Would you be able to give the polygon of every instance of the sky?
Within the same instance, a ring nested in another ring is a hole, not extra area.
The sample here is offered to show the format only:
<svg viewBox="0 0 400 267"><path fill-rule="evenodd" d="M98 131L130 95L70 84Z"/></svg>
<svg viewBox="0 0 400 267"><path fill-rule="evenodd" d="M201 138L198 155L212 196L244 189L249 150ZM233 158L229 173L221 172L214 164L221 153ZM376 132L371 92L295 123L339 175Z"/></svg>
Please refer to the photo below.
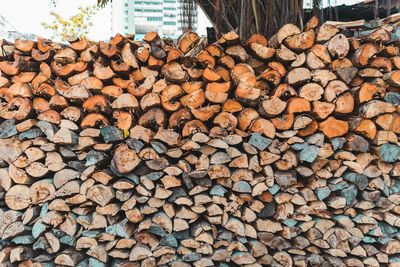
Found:
<svg viewBox="0 0 400 267"><path fill-rule="evenodd" d="M43 28L41 24L43 22L52 23L52 18L49 12L54 11L61 15L63 18L67 18L72 15L75 15L78 11L78 6L88 6L96 4L98 0L55 0L56 6L54 7L52 0L0 0L1 5L0 14L3 18L11 24L7 26L6 30L16 30L22 33L32 33L47 38L51 38L51 31ZM111 18L111 7L109 3L105 8L102 9L93 17L92 21L94 25L91 29L88 37L93 40L108 40L112 35L110 22ZM210 27L211 24L202 11L198 18L199 23L198 32L201 35L206 35L206 27Z"/></svg>
<svg viewBox="0 0 400 267"><path fill-rule="evenodd" d="M98 0L0 0L1 5L0 14L9 24L6 30L16 30L23 33L32 33L47 38L51 38L51 31L44 29L40 23L44 22L52 23L52 19L49 12L54 11L58 13L63 17L67 18L72 15L76 14L79 6L87 6L96 4ZM94 27L92 27L88 37L93 40L108 40L112 35L110 24L111 15L110 14L110 3L105 8L101 9L93 18ZM201 35L206 35L206 27L212 26L204 14L205 13L200 12L198 20L199 21L198 32ZM344 4L353 4L361 0L329 0L331 4L335 3L339 5ZM324 0L324 5L328 3L328 0ZM57 3L54 8L53 1Z"/></svg>

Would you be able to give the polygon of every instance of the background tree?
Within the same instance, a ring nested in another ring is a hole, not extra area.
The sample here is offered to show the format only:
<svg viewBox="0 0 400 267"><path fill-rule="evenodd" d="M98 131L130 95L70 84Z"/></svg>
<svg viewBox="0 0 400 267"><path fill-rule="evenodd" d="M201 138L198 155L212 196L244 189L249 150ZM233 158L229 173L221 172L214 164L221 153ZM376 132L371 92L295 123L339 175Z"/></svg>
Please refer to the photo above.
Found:
<svg viewBox="0 0 400 267"><path fill-rule="evenodd" d="M302 28L304 22L303 5L303 0L215 0L197 0L198 3L209 17L213 23L218 35L231 30L237 31L241 38L247 38L255 33L260 33L270 38L283 24L292 23ZM320 3L322 0L315 0Z"/></svg>
<svg viewBox="0 0 400 267"><path fill-rule="evenodd" d="M180 18L182 22L181 24L182 28L183 31L188 30L192 30L194 23L195 13L197 12L195 0L183 0L182 5L182 9L181 18Z"/></svg>
<svg viewBox="0 0 400 267"><path fill-rule="evenodd" d="M267 36L271 36L281 26L287 23L292 23L301 27L303 24L303 0L193 0L202 8L213 24L217 34L225 33L232 30L237 31L241 38L246 38L255 33L261 33ZM98 0L98 6L103 7L113 0ZM323 0L316 0L321 2Z"/></svg>
<svg viewBox="0 0 400 267"><path fill-rule="evenodd" d="M55 12L51 12L53 19L53 23L42 22L42 26L46 29L52 30L52 38L59 38L64 41L65 41L68 35L73 35L77 36L81 38L85 38L89 32L90 28L93 24L91 21L92 18L101 7L94 5L93 6L81 7L78 8L79 12L75 15L71 16L67 19L65 19Z"/></svg>

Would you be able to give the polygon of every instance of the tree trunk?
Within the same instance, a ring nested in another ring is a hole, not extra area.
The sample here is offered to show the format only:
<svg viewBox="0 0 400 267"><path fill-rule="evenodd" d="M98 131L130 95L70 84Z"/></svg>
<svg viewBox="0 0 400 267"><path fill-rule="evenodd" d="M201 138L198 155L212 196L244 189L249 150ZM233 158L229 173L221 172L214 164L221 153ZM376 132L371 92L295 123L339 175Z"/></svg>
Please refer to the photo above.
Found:
<svg viewBox="0 0 400 267"><path fill-rule="evenodd" d="M391 0L385 0L386 10L386 16L390 16L391 14Z"/></svg>
<svg viewBox="0 0 400 267"><path fill-rule="evenodd" d="M273 15L276 11L275 0L266 0L264 1L265 13L265 29L264 31L267 38L270 38L276 31L276 20ZM284 1L285 0L281 1L284 2Z"/></svg>
<svg viewBox="0 0 400 267"><path fill-rule="evenodd" d="M253 33L262 33L269 38L276 32L277 28L288 23L292 23L301 28L303 27L303 0L266 0L238 1L219 0L215 1L207 0L199 0L197 1L208 16L213 19L216 32L218 37L229 31L235 30L241 38L248 39Z"/></svg>
<svg viewBox="0 0 400 267"><path fill-rule="evenodd" d="M249 30L246 26L247 26L247 20L249 20L250 19L246 16L247 14L248 5L249 5L248 1L244 0L240 0L240 12L239 35L241 39L245 39L244 36L246 35L246 31Z"/></svg>
<svg viewBox="0 0 400 267"><path fill-rule="evenodd" d="M375 20L379 19L379 0L375 0L374 11L374 18Z"/></svg>
<svg viewBox="0 0 400 267"><path fill-rule="evenodd" d="M321 0L313 0L313 15L317 17L321 23L324 21L322 8L322 4Z"/></svg>

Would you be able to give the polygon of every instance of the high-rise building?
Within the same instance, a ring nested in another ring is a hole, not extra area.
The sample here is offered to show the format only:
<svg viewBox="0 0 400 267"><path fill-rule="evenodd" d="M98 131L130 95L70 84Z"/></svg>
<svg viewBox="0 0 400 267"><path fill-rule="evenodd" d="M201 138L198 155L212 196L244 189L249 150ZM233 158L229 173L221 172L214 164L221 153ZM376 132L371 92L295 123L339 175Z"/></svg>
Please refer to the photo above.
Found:
<svg viewBox="0 0 400 267"><path fill-rule="evenodd" d="M345 0L339 1L340 3L336 0L323 0L322 3L322 7L325 7L323 8L330 6L337 6L338 4L346 4L346 2ZM312 9L313 7L313 0L304 0L303 3L303 8L306 9ZM362 0L358 0L360 1ZM353 0L352 2L354 2Z"/></svg>
<svg viewBox="0 0 400 267"><path fill-rule="evenodd" d="M160 36L177 36L182 33L183 15L183 0L113 0L111 5L111 30L113 34L120 33L125 35L128 34L134 34L140 39L146 32L153 31L157 31ZM191 14L193 14L193 30L197 31L197 18L199 10L198 6L194 6Z"/></svg>
<svg viewBox="0 0 400 267"><path fill-rule="evenodd" d="M303 3L303 8L306 9L311 9L313 7L312 3L313 5L313 0L305 0Z"/></svg>
<svg viewBox="0 0 400 267"><path fill-rule="evenodd" d="M27 33L22 33L16 30L14 26L13 26L1 16L0 17L0 39L4 39L11 42L15 42L16 39L36 40L37 40L39 36L35 34Z"/></svg>
<svg viewBox="0 0 400 267"><path fill-rule="evenodd" d="M0 35L3 39L6 31L6 24L5 20L1 17L0 18Z"/></svg>

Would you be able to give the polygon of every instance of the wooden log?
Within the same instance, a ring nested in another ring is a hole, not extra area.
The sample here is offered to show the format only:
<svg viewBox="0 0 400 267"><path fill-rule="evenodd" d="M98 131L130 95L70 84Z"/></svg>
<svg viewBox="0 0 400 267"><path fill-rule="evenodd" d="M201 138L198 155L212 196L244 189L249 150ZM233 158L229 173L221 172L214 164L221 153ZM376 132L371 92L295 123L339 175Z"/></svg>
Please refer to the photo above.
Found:
<svg viewBox="0 0 400 267"><path fill-rule="evenodd" d="M316 42L321 43L323 43L331 39L334 35L338 33L339 31L338 27L331 25L327 23L323 23L325 24L321 25L317 32Z"/></svg>
<svg viewBox="0 0 400 267"><path fill-rule="evenodd" d="M268 137L270 138L274 138L275 136L275 128L273 124L268 120L260 118L257 118L251 125L250 130L256 132L263 134Z"/></svg>
<svg viewBox="0 0 400 267"><path fill-rule="evenodd" d="M168 127L170 128L174 128L179 127L183 125L191 119L191 114L189 110L185 108L183 108L179 110L172 113L169 119L169 122Z"/></svg>
<svg viewBox="0 0 400 267"><path fill-rule="evenodd" d="M83 129L88 128L92 128L100 125L101 126L109 126L110 124L108 120L101 114L96 113L92 113L87 115L82 119L81 124L81 126Z"/></svg>
<svg viewBox="0 0 400 267"><path fill-rule="evenodd" d="M302 86L299 92L299 96L308 100L308 101L312 101L319 100L322 96L324 92L323 88L319 85L316 83L309 83L303 86Z"/></svg>
<svg viewBox="0 0 400 267"><path fill-rule="evenodd" d="M178 83L184 83L187 79L188 74L187 74L185 70L182 69L181 65L177 62L173 61L163 66L162 71L161 71L164 75L167 80L171 82Z"/></svg>
<svg viewBox="0 0 400 267"><path fill-rule="evenodd" d="M68 249L70 250L66 250L59 254L57 256L54 260L55 263L58 264L68 266L76 266L84 259L84 255L73 249Z"/></svg>
<svg viewBox="0 0 400 267"><path fill-rule="evenodd" d="M281 28L276 34L278 43L280 44L287 38L296 34L300 34L300 29L296 26L292 24L287 24L282 27Z"/></svg>
<svg viewBox="0 0 400 267"><path fill-rule="evenodd" d="M93 75L97 78L101 80L107 80L112 79L115 75L115 74L111 68L110 66L106 66L104 65L100 62L96 62L94 65Z"/></svg>
<svg viewBox="0 0 400 267"><path fill-rule="evenodd" d="M145 127L154 129L163 128L166 123L166 119L164 111L158 108L153 108L148 111L139 118L139 125L141 125Z"/></svg>
<svg viewBox="0 0 400 267"><path fill-rule="evenodd" d="M281 116L276 118L271 119L271 121L274 125L276 129L281 130L289 130L292 126L294 122L294 115L292 114L285 114Z"/></svg>
<svg viewBox="0 0 400 267"><path fill-rule="evenodd" d="M261 75L262 79L266 81L274 86L276 86L280 84L281 80L281 76L278 71L271 69L267 68Z"/></svg>
<svg viewBox="0 0 400 267"><path fill-rule="evenodd" d="M211 105L211 106L196 108L191 109L191 112L195 118L200 120L203 121L207 121L214 117L216 113L218 113L220 110L220 106L218 105Z"/></svg>
<svg viewBox="0 0 400 267"><path fill-rule="evenodd" d="M0 109L0 115L3 119L7 119L24 120L30 114L32 109L32 105L29 99L25 98L18 97L14 97L9 101L7 105L3 105Z"/></svg>
<svg viewBox="0 0 400 267"><path fill-rule="evenodd" d="M291 36L285 39L285 42L288 47L289 48L293 50L301 52L307 50L313 46L315 39L315 35L314 30L310 29L310 30Z"/></svg>
<svg viewBox="0 0 400 267"><path fill-rule="evenodd" d="M314 29L317 28L317 27L319 23L319 19L315 16L313 16L306 24L303 29L303 31L306 31L310 29Z"/></svg>
<svg viewBox="0 0 400 267"><path fill-rule="evenodd" d="M322 86L324 87L331 81L336 79L337 78L335 74L327 70L315 70L311 72L312 78L313 81L318 83Z"/></svg>
<svg viewBox="0 0 400 267"><path fill-rule="evenodd" d="M114 72L121 73L128 73L131 68L127 63L121 60L111 60L111 67Z"/></svg>
<svg viewBox="0 0 400 267"><path fill-rule="evenodd" d="M351 113L354 109L354 99L352 94L350 93L344 93L337 98L335 105L336 105L335 110L336 113L339 114L346 114Z"/></svg>
<svg viewBox="0 0 400 267"><path fill-rule="evenodd" d="M100 113L109 113L110 111L110 106L106 98L102 95L95 95L86 99L82 106L84 109L85 110L89 112Z"/></svg>
<svg viewBox="0 0 400 267"><path fill-rule="evenodd" d="M230 46L226 49L226 53L232 57L238 59L242 62L245 62L248 56L244 48L240 45L233 45L235 46Z"/></svg>
<svg viewBox="0 0 400 267"><path fill-rule="evenodd" d="M115 194L113 190L109 187L102 185L95 185L90 188L87 192L87 198L95 202L101 206L105 206L110 200L114 198Z"/></svg>
<svg viewBox="0 0 400 267"><path fill-rule="evenodd" d="M284 101L283 101L276 96L272 96L270 99L262 101L262 103L260 103L259 112L264 116L270 117L274 117L281 114L285 109L287 105L288 104Z"/></svg>
<svg viewBox="0 0 400 267"><path fill-rule="evenodd" d="M339 80L334 80L330 82L329 82L325 89L324 97L327 102L331 102L336 99L337 96L346 91L349 89L347 85L343 82Z"/></svg>
<svg viewBox="0 0 400 267"><path fill-rule="evenodd" d="M320 101L314 101L313 104L313 112L318 119L325 119L334 111L335 107L335 105L334 104Z"/></svg>
<svg viewBox="0 0 400 267"><path fill-rule="evenodd" d="M189 31L182 35L181 35L179 39L178 40L178 46L184 55L185 54L195 46L200 39L200 38L196 33L192 31Z"/></svg>
<svg viewBox="0 0 400 267"><path fill-rule="evenodd" d="M279 49L277 50L276 51L276 55L279 60L285 62L290 62L296 60L297 56L296 54L284 45L281 45Z"/></svg>
<svg viewBox="0 0 400 267"><path fill-rule="evenodd" d="M24 185L14 185L14 186L10 188L7 192L5 196L5 202L7 206L8 207L13 210L22 210L26 208L30 205L31 200L30 199L29 191L29 187L28 187Z"/></svg>
<svg viewBox="0 0 400 267"><path fill-rule="evenodd" d="M325 64L330 64L331 62L331 58L329 54L328 49L324 46L320 44L315 44L311 49L308 56L309 60L309 65L313 65L315 66Z"/></svg>
<svg viewBox="0 0 400 267"><path fill-rule="evenodd" d="M258 58L262 60L268 60L272 58L275 54L276 50L273 48L266 47L266 46L255 42L251 42L249 46L253 54Z"/></svg>
<svg viewBox="0 0 400 267"><path fill-rule="evenodd" d="M289 99L287 98L298 96L297 92L296 91L293 87L288 84L281 84L274 90L273 95L285 100L285 99Z"/></svg>
<svg viewBox="0 0 400 267"><path fill-rule="evenodd" d="M140 162L140 160L137 156L135 151L129 149L127 145L120 145L116 150L113 157L112 164L116 169L118 172L123 173L128 173L132 171Z"/></svg>
<svg viewBox="0 0 400 267"><path fill-rule="evenodd" d="M138 68L139 66L136 58L133 52L133 45L129 42L127 42L123 47L121 51L121 55L122 59L125 63L133 68ZM98 78L100 79L99 76Z"/></svg>
<svg viewBox="0 0 400 267"><path fill-rule="evenodd" d="M338 120L332 117L329 117L329 118L319 124L319 129L329 138L331 138L341 136L347 133L348 131L348 123L345 121Z"/></svg>
<svg viewBox="0 0 400 267"><path fill-rule="evenodd" d="M359 112L362 118L371 118L379 115L383 113L390 113L395 111L395 107L389 103L382 101L377 100L373 100L364 104L359 107Z"/></svg>
<svg viewBox="0 0 400 267"><path fill-rule="evenodd" d="M248 85L244 83L240 83L237 87L235 91L235 97L243 104L250 106L255 106L259 103L261 95L261 91L259 89L249 86Z"/></svg>
<svg viewBox="0 0 400 267"><path fill-rule="evenodd" d="M363 66L367 65L371 57L372 57L377 53L377 49L375 44L370 43L366 43L356 50L353 57L353 64L357 66L363 67Z"/></svg>
<svg viewBox="0 0 400 267"><path fill-rule="evenodd" d="M400 86L400 85L398 78L399 74L400 76L400 72L396 70L395 71L387 73L383 76L383 79L388 83L393 86L397 87Z"/></svg>
<svg viewBox="0 0 400 267"><path fill-rule="evenodd" d="M384 114L380 116L374 121L385 130L394 131L392 132L399 133L400 131L400 122L399 118L400 118L397 114Z"/></svg>
<svg viewBox="0 0 400 267"><path fill-rule="evenodd" d="M305 99L300 97L295 97L297 98L291 98L288 102L286 112L290 114L292 113L296 113L307 112L311 111L311 106L309 101Z"/></svg>
<svg viewBox="0 0 400 267"><path fill-rule="evenodd" d="M325 67L325 65L323 61L316 56L313 52L309 52L307 55L306 60L306 64L308 68L313 69L321 69Z"/></svg>
<svg viewBox="0 0 400 267"><path fill-rule="evenodd" d="M287 82L291 85L296 85L303 84L310 80L311 78L311 74L309 70L305 68L297 68L290 71L287 76Z"/></svg>
<svg viewBox="0 0 400 267"><path fill-rule="evenodd" d="M350 49L350 45L346 37L342 34L337 34L329 40L328 47L327 47L329 52L333 58L338 57L336 58L342 59L346 57Z"/></svg>

